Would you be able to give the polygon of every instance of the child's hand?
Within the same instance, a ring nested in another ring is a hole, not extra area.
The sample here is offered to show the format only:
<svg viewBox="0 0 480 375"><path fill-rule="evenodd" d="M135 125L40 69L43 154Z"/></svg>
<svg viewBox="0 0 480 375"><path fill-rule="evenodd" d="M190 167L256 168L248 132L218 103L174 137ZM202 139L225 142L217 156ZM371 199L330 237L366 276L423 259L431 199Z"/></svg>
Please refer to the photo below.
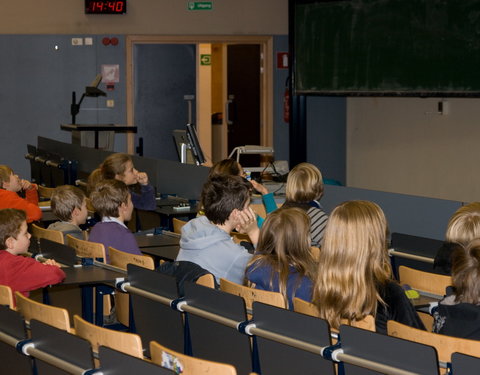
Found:
<svg viewBox="0 0 480 375"><path fill-rule="evenodd" d="M33 184L29 181L21 178L20 183L22 190L26 191L31 189L34 188L34 184Z"/></svg>
<svg viewBox="0 0 480 375"><path fill-rule="evenodd" d="M258 228L257 223L256 216L255 212L250 208L252 207L248 207L247 209L240 211L238 211L238 215L237 217L238 223L236 227L235 228L238 232L247 234L252 231L252 229L256 227Z"/></svg>
<svg viewBox="0 0 480 375"><path fill-rule="evenodd" d="M268 194L268 190L265 187L265 186L252 179L250 181L255 190L256 190L262 195Z"/></svg>
<svg viewBox="0 0 480 375"><path fill-rule="evenodd" d="M138 182L142 185L147 185L148 183L148 175L144 172L138 172L137 178Z"/></svg>
<svg viewBox="0 0 480 375"><path fill-rule="evenodd" d="M60 268L61 267L60 264L58 264L55 260L51 259L47 259L49 260L46 260L43 264L49 265L56 266Z"/></svg>
<svg viewBox="0 0 480 375"><path fill-rule="evenodd" d="M235 228L239 233L243 233L249 235L250 239L255 247L258 242L259 234L259 230L256 218L256 214L251 207L246 208L248 209L242 211L238 211L238 215L237 218L239 222Z"/></svg>

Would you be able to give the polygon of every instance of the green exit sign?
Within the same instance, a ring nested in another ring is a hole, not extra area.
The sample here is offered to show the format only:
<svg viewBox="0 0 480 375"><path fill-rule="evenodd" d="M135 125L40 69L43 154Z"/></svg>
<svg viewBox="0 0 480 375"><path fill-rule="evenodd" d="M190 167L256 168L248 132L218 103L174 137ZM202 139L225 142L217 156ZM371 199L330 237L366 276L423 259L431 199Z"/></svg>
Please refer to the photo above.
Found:
<svg viewBox="0 0 480 375"><path fill-rule="evenodd" d="M194 11L199 10L212 10L213 8L213 6L212 1L189 1L188 4L188 10Z"/></svg>
<svg viewBox="0 0 480 375"><path fill-rule="evenodd" d="M211 65L211 55L209 54L202 54L200 55L200 59L201 65L202 65L206 66Z"/></svg>

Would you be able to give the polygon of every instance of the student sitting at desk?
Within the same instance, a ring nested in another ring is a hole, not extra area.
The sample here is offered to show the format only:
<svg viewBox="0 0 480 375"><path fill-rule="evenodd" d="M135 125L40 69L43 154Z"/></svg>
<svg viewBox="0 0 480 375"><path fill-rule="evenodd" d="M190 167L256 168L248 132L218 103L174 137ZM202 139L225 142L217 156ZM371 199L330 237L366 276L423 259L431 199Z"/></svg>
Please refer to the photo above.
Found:
<svg viewBox="0 0 480 375"><path fill-rule="evenodd" d="M26 180L20 179L18 175L15 175L12 169L5 165L0 165L0 209L9 208L13 208L23 210L26 212L27 218L27 223L33 222L41 219L42 215L41 209L38 206L38 200L37 185L33 184ZM25 194L25 199L18 195L22 190Z"/></svg>
<svg viewBox="0 0 480 375"><path fill-rule="evenodd" d="M386 324L389 319L420 329L425 329L421 320L399 284L393 278L387 247L387 223L384 213L377 204L367 201L347 201L336 207L331 214L326 228L319 259L317 276L314 286L313 301L319 312L320 317L328 321L332 328L338 329L342 318L351 321L363 320L368 314L375 317L376 332L387 334Z"/></svg>
<svg viewBox="0 0 480 375"><path fill-rule="evenodd" d="M317 270L316 263L311 253L310 240L310 224L309 219L305 212L298 208L280 208L267 216L261 230L258 244L255 255L249 263L246 274L247 280L254 284L254 288L270 291L281 292L288 304L288 308L293 310L293 298L297 297L307 301L311 301L312 291L312 281Z"/></svg>
<svg viewBox="0 0 480 375"><path fill-rule="evenodd" d="M126 226L125 222L130 220L133 212L133 206L130 193L126 184L121 181L113 179L99 181L90 195L91 202L96 211L101 216L102 221L94 225L89 236L89 241L93 242L102 243L105 247L107 257L106 262L109 263L108 252L108 247L110 246L118 250L138 255L142 255L140 251L134 235Z"/></svg>
<svg viewBox="0 0 480 375"><path fill-rule="evenodd" d="M156 210L156 204L154 188L148 183L148 175L144 172L140 172L135 169L130 155L122 153L115 153L108 156L99 167L91 173L88 179L88 192L91 193L98 182L104 179L115 179L124 182L130 189L133 206L138 209L145 210Z"/></svg>
<svg viewBox="0 0 480 375"><path fill-rule="evenodd" d="M450 293L439 303L437 308L434 312L434 332L451 336L476 340L480 340L480 239L475 239L465 247L457 243L451 257L452 265L452 278L453 288L448 288Z"/></svg>
<svg viewBox="0 0 480 375"><path fill-rule="evenodd" d="M308 163L300 163L293 168L289 173L286 185L286 200L283 207L297 207L302 209L306 212L310 219L311 246L320 247L324 231L327 224L328 216L323 210L319 201L323 195L324 188L322 175L318 168L312 164Z"/></svg>
<svg viewBox="0 0 480 375"><path fill-rule="evenodd" d="M51 197L51 206L53 214L60 219L60 221L50 224L47 229L60 231L64 233L64 237L69 234L79 239L85 239L85 234L80 227L80 225L85 224L88 214L86 203L86 197L83 191L75 186L67 185L56 187Z"/></svg>
<svg viewBox="0 0 480 375"><path fill-rule="evenodd" d="M48 260L43 264L30 257L19 256L28 251L31 236L27 230L26 215L24 211L15 209L1 209L0 215L0 284L9 286L14 294L17 291L28 297L30 291L62 282L65 278L65 274L54 260Z"/></svg>
<svg viewBox="0 0 480 375"><path fill-rule="evenodd" d="M191 220L183 227L180 242L180 250L177 256L176 261L189 261L197 264L214 275L218 283L221 277L239 284L243 284L246 266L252 256L245 248L235 243L230 236L230 232L235 229L248 234L254 246L258 243L259 230L253 210L249 206L250 202L251 184L239 176L232 176L220 175L209 179L204 185L201 197L202 206L206 214Z"/></svg>
<svg viewBox="0 0 480 375"><path fill-rule="evenodd" d="M242 167L240 163L233 159L229 158L220 161L216 163L211 167L208 178L211 178L216 176L223 175L239 176L245 178L246 174ZM265 208L267 214L273 211L277 208L273 193L269 193L267 189L263 185L252 179L250 182L255 190L257 190L262 196L262 201ZM261 227L265 219L257 215L258 226Z"/></svg>
<svg viewBox="0 0 480 375"><path fill-rule="evenodd" d="M452 254L457 245L467 246L471 241L480 237L480 202L473 202L459 208L452 216L449 221L448 224L445 237L445 241L435 256L433 268L438 270L448 275L451 273L452 263Z"/></svg>

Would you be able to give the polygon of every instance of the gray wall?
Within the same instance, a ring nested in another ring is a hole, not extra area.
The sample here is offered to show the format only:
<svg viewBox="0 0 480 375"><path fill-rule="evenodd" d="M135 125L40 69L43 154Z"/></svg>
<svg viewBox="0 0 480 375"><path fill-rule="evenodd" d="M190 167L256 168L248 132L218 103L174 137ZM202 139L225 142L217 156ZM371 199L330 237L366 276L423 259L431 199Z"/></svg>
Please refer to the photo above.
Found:
<svg viewBox="0 0 480 375"><path fill-rule="evenodd" d="M125 71L124 38L119 35L120 44L116 47L105 47L100 42L102 36L92 36L94 40L93 46L71 46L71 36L61 35L0 35L0 49L4 57L0 61L0 80L2 87L0 91L0 163L9 165L22 176L29 177L29 166L24 157L27 143L36 145L37 136L42 135L64 141L70 141L71 134L60 129L60 123L71 123L70 110L72 91L77 91L77 103L86 87L100 71L101 64L119 64L121 72ZM76 123L125 123L125 80L121 79L113 91L108 91L108 99L115 100L115 107L107 110L105 97L84 99ZM124 149L126 141L124 135L118 135L116 149ZM104 84L99 87L106 91Z"/></svg>

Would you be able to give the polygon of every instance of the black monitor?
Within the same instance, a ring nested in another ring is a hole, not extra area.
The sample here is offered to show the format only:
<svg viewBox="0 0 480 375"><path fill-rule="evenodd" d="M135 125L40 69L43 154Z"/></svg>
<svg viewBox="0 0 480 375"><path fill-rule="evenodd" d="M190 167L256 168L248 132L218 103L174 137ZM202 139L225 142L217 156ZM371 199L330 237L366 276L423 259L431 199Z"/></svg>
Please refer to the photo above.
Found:
<svg viewBox="0 0 480 375"><path fill-rule="evenodd" d="M193 124L188 124L186 125L187 131L187 137L190 149L191 149L197 165L201 165L202 164L206 161L200 145L195 127Z"/></svg>
<svg viewBox="0 0 480 375"><path fill-rule="evenodd" d="M187 135L187 131L182 129L176 129L172 131L173 137L176 148L178 155L180 163L190 164L194 164L196 162L191 149L189 146L189 143Z"/></svg>

